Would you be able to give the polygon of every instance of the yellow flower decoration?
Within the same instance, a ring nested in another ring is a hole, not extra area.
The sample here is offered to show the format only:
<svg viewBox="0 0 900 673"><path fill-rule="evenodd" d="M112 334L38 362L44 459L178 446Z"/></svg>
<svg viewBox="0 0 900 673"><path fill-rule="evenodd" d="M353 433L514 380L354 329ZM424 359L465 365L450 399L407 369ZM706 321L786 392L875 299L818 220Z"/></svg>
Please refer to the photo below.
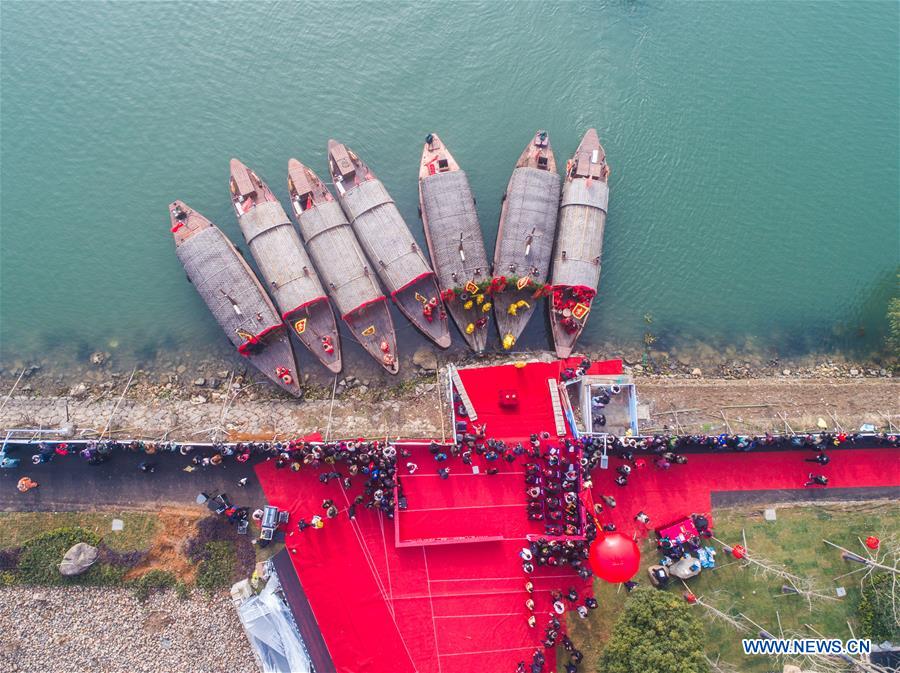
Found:
<svg viewBox="0 0 900 673"><path fill-rule="evenodd" d="M489 301L488 303L485 303L482 307L482 312L486 313L490 311L492 305Z"/></svg>
<svg viewBox="0 0 900 673"><path fill-rule="evenodd" d="M465 330L466 334L471 334L475 331L475 327L474 323L470 323L466 326Z"/></svg>
<svg viewBox="0 0 900 673"><path fill-rule="evenodd" d="M507 333L504 337L502 341L502 345L505 350L508 350L513 347L516 342L515 337L511 333Z"/></svg>
<svg viewBox="0 0 900 673"><path fill-rule="evenodd" d="M516 307L519 308L526 308L524 309L530 308L530 304L523 300L521 300L516 303Z"/></svg>
<svg viewBox="0 0 900 673"><path fill-rule="evenodd" d="M472 300L468 300L470 301L465 302L464 307L465 310L471 309L473 306L473 304Z"/></svg>
<svg viewBox="0 0 900 673"><path fill-rule="evenodd" d="M511 304L508 309L508 314L514 316L518 315L517 314L517 304Z"/></svg>
<svg viewBox="0 0 900 673"><path fill-rule="evenodd" d="M480 305L484 302L484 295L478 294L475 299L477 304Z"/></svg>

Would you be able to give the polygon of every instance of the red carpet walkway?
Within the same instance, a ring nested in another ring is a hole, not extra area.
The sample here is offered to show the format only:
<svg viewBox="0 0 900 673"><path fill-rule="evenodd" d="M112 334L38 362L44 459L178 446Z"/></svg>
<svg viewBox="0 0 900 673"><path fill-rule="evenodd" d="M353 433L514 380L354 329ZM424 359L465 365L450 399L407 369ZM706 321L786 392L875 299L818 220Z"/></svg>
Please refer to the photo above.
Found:
<svg viewBox="0 0 900 673"><path fill-rule="evenodd" d="M687 514L710 512L712 491L747 491L777 489L802 489L810 472L827 475L830 488L900 486L900 450L886 449L846 449L830 452L831 462L824 467L803 460L816 456L814 451L786 451L707 454L691 454L686 465L674 465L668 470L659 469L649 460L646 467L633 470L626 487L615 485L615 468L625 463L617 458L611 458L609 470L595 470L592 474L594 500L599 503L601 495L612 495L618 504L615 509L606 508L600 521L615 523L619 530L628 534L635 532L642 536L647 532ZM648 528L636 522L633 518L641 510L650 517Z"/></svg>

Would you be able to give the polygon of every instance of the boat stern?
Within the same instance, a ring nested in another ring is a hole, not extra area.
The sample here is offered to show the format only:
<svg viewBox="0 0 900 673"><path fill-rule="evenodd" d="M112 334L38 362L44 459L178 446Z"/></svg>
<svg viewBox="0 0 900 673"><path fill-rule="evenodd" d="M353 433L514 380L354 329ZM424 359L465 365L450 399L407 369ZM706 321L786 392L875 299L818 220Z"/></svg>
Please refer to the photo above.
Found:
<svg viewBox="0 0 900 673"><path fill-rule="evenodd" d="M557 169L555 158L550 141L550 137L547 131L540 129L534 135L531 141L522 152L516 165L517 168L532 168L555 173Z"/></svg>
<svg viewBox="0 0 900 673"><path fill-rule="evenodd" d="M323 202L332 201L333 197L321 179L309 168L296 159L291 157L288 162L288 176L287 180L289 195L294 215L298 217L305 211L310 209Z"/></svg>
<svg viewBox="0 0 900 673"><path fill-rule="evenodd" d="M169 204L170 230L173 235L177 247L183 243L196 233L201 230L212 226L211 222L191 208L181 200L176 200Z"/></svg>
<svg viewBox="0 0 900 673"><path fill-rule="evenodd" d="M582 179L606 181L609 175L609 168L606 162L605 151L600 142L596 129L590 128L584 135L576 151L566 168L566 180Z"/></svg>
<svg viewBox="0 0 900 673"><path fill-rule="evenodd" d="M425 139L420 165L419 174L420 181L432 175L459 170L459 166L437 134L433 133L429 133Z"/></svg>
<svg viewBox="0 0 900 673"><path fill-rule="evenodd" d="M266 201L274 201L275 197L267 185L257 174L238 159L232 158L230 162L230 175L229 184L233 206L238 217L250 210L258 203Z"/></svg>

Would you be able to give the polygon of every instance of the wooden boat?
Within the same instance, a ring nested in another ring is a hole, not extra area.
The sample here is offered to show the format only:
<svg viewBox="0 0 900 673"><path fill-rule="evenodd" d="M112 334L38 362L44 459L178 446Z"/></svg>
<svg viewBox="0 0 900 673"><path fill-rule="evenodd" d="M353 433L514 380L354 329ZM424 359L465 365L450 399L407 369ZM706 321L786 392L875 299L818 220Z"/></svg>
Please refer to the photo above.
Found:
<svg viewBox="0 0 900 673"><path fill-rule="evenodd" d="M237 159L232 159L230 166L230 186L233 204L241 230L268 288L281 312L281 317L295 335L325 367L336 374L342 367L339 336L333 310L315 268L283 208L266 184L250 169Z"/></svg>
<svg viewBox="0 0 900 673"><path fill-rule="evenodd" d="M587 321L592 301L596 295L600 276L603 233L606 219L609 193L608 184L609 169L604 152L595 129L588 129L574 155L567 165L560 209L556 244L553 257L552 282L553 289L550 306L550 320L557 357L564 358L569 356Z"/></svg>
<svg viewBox="0 0 900 673"><path fill-rule="evenodd" d="M329 166L339 201L351 224L356 236L382 282L401 311L424 334L442 348L448 348L451 342L446 311L438 289L436 278L392 199L383 185L372 173L368 166L351 150L335 140L328 140Z"/></svg>
<svg viewBox="0 0 900 673"><path fill-rule="evenodd" d="M169 205L171 228L176 246L176 253L183 265L189 280L197 290L230 341L249 362L280 387L296 397L301 393L298 382L299 377L290 340L283 323L269 297L249 266L227 237L206 218L179 200Z"/></svg>
<svg viewBox="0 0 900 673"><path fill-rule="evenodd" d="M467 177L436 133L429 134L424 145L419 171L419 207L432 264L436 274L444 303L471 348L480 353L486 348L491 299L486 293L490 280L490 272L474 199Z"/></svg>
<svg viewBox="0 0 900 673"><path fill-rule="evenodd" d="M314 172L295 159L290 159L288 165L288 186L293 214L310 255L321 273L325 285L344 321L364 349L393 375L399 371L395 330L387 301L343 211L326 186Z"/></svg>
<svg viewBox="0 0 900 673"><path fill-rule="evenodd" d="M547 282L556 227L561 184L548 134L544 131L538 131L519 157L503 198L493 265L492 291L495 314L503 348L508 350L514 346L534 311L536 303L550 291Z"/></svg>

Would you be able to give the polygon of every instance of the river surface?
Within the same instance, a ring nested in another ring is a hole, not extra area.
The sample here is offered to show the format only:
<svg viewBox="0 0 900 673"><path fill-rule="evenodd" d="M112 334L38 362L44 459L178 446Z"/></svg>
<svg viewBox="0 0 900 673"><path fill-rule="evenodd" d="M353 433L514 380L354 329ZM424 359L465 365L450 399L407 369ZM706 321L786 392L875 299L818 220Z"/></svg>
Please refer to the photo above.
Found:
<svg viewBox="0 0 900 673"><path fill-rule="evenodd" d="M39 357L62 363L104 349L124 363L173 352L199 354L222 350L225 340L174 256L166 204L179 197L212 219L235 241L243 244L228 196L228 161L237 156L259 173L286 204L286 164L293 155L325 175L325 142L333 136L354 148L385 183L420 243L425 240L417 214L417 165L425 133L438 131L469 176L491 258L502 195L519 153L537 128L548 128L561 166L590 125L598 129L613 173L601 284L582 346L640 346L645 331L654 333L659 348L687 348L694 342L783 355L828 350L869 353L880 347L900 254L900 134L898 66L898 2L514 3L3 2L0 6L0 233L0 353L6 362ZM550 346L543 310L520 342L529 348ZM397 313L396 319L407 353L426 343ZM351 343L349 361L361 350Z"/></svg>

